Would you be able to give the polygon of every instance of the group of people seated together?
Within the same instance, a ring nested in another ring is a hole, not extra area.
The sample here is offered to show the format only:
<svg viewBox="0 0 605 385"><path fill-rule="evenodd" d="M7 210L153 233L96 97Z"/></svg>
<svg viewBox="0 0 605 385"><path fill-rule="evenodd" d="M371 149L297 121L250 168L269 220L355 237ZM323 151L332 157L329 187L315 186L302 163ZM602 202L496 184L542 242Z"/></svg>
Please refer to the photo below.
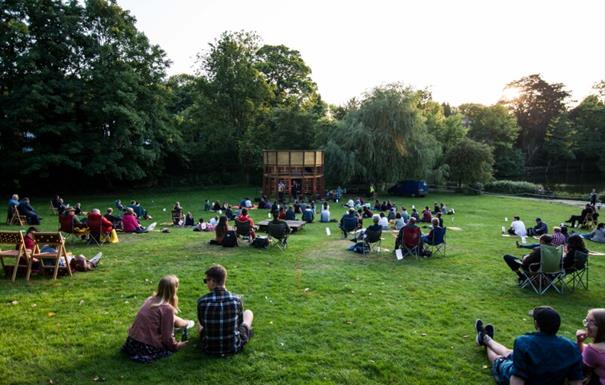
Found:
<svg viewBox="0 0 605 385"><path fill-rule="evenodd" d="M145 301L138 312L132 325L129 329L127 339L121 350L132 360L147 363L168 356L188 345L189 330L195 326L195 321L182 319L177 315L179 311L179 301L178 296L179 280L174 274L161 278L156 292ZM240 297L226 290L227 271L222 265L214 265L206 270L203 281L210 292L197 299L198 332L200 339L201 350L207 354L223 357L235 354L241 351L252 336L253 314L251 310L244 310ZM180 342L174 337L180 335Z"/></svg>
<svg viewBox="0 0 605 385"><path fill-rule="evenodd" d="M491 365L491 372L497 384L501 385L516 384L549 385L583 385L605 385L605 309L590 309L583 323L584 329L579 329L576 333L576 343L565 337L557 336L561 323L561 317L556 310L548 306L538 306L529 313L534 322L535 331L515 338L513 349L508 348L495 340L495 327L490 324L484 325L482 320L478 319L475 324L476 336L476 345L485 347L487 357ZM587 337L593 340L592 344L585 344Z"/></svg>
<svg viewBox="0 0 605 385"><path fill-rule="evenodd" d="M18 214L26 217L27 224L32 225L39 225L42 219L35 210L32 206L28 197L20 199L18 194L13 194L8 202L7 223L10 223L16 209Z"/></svg>

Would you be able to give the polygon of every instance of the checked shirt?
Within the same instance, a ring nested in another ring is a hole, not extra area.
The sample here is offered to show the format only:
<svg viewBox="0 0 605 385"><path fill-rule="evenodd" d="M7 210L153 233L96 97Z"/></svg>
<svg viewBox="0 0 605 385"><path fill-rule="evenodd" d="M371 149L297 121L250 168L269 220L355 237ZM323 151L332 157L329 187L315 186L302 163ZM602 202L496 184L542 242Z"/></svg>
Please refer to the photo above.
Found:
<svg viewBox="0 0 605 385"><path fill-rule="evenodd" d="M212 292L205 295L198 299L198 318L200 323L203 328L201 335L202 349L207 353L220 355L238 353L241 349L243 344L240 335L239 328L243 321L243 308L241 299L223 288L215 288Z"/></svg>

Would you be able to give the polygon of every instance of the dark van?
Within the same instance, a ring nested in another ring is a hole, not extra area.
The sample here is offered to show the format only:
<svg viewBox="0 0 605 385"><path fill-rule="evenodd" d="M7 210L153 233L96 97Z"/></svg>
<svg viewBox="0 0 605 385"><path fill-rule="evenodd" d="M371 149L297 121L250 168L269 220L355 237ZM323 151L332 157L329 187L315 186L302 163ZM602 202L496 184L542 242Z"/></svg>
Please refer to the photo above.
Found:
<svg viewBox="0 0 605 385"><path fill-rule="evenodd" d="M388 189L388 192L393 195L417 197L425 197L428 193L428 187L427 183L423 180L405 180L398 183Z"/></svg>

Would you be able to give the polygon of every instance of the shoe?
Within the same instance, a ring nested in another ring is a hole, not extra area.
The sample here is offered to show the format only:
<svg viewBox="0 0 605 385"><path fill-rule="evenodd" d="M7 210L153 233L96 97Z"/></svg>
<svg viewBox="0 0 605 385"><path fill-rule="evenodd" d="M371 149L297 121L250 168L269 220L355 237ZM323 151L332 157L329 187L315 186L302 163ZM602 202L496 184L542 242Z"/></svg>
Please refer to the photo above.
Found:
<svg viewBox="0 0 605 385"><path fill-rule="evenodd" d="M493 325L489 324L485 326L484 331L489 337L493 339L494 335L494 329Z"/></svg>
<svg viewBox="0 0 605 385"><path fill-rule="evenodd" d="M92 259L91 257L90 263L94 266L96 267L100 260L102 256L102 252L98 252Z"/></svg>
<svg viewBox="0 0 605 385"><path fill-rule="evenodd" d="M195 321L191 320L189 320L187 325L186 328L186 329L190 329L194 327L195 323Z"/></svg>
<svg viewBox="0 0 605 385"><path fill-rule="evenodd" d="M482 320L478 319L475 321L476 337L476 343L479 347L480 346L484 345L483 340L483 338L485 333Z"/></svg>

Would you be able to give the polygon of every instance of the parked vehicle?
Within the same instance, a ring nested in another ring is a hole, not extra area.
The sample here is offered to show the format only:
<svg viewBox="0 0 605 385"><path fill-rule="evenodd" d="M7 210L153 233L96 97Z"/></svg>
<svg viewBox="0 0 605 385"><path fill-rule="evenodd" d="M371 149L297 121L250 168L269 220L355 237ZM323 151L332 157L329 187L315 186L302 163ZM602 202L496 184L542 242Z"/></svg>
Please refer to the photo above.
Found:
<svg viewBox="0 0 605 385"><path fill-rule="evenodd" d="M400 182L399 182L387 190L389 193L393 195L417 197L425 197L428 193L428 186L425 180L405 180Z"/></svg>

